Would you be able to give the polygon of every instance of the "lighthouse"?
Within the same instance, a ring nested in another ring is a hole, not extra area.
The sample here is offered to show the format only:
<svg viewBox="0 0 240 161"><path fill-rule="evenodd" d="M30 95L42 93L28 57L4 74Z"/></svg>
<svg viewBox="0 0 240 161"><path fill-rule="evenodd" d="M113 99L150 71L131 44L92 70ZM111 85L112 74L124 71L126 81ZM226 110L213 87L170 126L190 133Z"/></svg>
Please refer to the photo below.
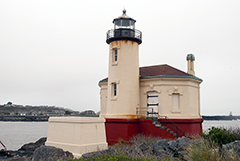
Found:
<svg viewBox="0 0 240 161"><path fill-rule="evenodd" d="M99 81L101 106L100 117L105 119L106 138L109 145L115 144L121 139L127 141L135 135L140 134L172 139L183 136L192 135L200 135L202 131L202 118L200 114L200 85L203 80L195 75L194 65L195 57L192 53L187 55L187 62L188 68L186 72L183 71L166 64L162 64L158 65L139 67L139 46L142 42L142 32L134 28L137 21L130 17L126 13L124 9L122 15L112 20L114 28L108 31L106 41L109 46L108 77Z"/></svg>
<svg viewBox="0 0 240 161"><path fill-rule="evenodd" d="M113 20L114 28L107 32L107 38L106 42L109 44L109 68L107 89L107 104L106 109L101 110L101 115L107 118L137 118L136 110L139 106L139 46L142 42L142 35L141 31L135 29L135 22L137 21L126 15L126 10L123 10L123 14Z"/></svg>

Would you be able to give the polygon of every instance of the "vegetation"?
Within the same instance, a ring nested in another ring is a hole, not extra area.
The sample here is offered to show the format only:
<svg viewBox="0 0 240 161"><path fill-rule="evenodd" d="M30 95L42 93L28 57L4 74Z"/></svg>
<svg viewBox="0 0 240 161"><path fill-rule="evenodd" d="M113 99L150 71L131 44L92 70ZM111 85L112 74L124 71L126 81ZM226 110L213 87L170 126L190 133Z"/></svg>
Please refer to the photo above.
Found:
<svg viewBox="0 0 240 161"><path fill-rule="evenodd" d="M15 105L10 102L9 102L5 105L0 105L0 116L4 116L11 115L12 112L15 115L19 115L21 113L25 113L26 115L30 115L34 112L39 115L40 115L44 112L51 112L55 110L56 112L56 110L65 112L66 110L66 109L58 107L52 106L35 106L25 105L27 106L19 105Z"/></svg>
<svg viewBox="0 0 240 161"><path fill-rule="evenodd" d="M153 154L149 151L146 151L140 154L136 151L132 150L130 152L125 149L133 149L138 146L145 141L149 145L151 145L153 141L159 140L161 138L150 137L139 135L134 137L130 140L130 144L128 144L122 140L117 144L111 147L118 153L116 154L104 154L90 159L86 158L74 159L70 158L69 161L98 161L102 160L111 161L154 161L156 160L169 161L185 160L190 161L240 161L240 146L238 152L234 150L223 150L222 145L232 142L236 140L240 140L240 128L236 129L230 128L230 129L211 127L208 132L202 134L203 137L198 139L192 140L191 144L187 146L183 153L184 157L169 157L168 155L164 156L157 156Z"/></svg>
<svg viewBox="0 0 240 161"><path fill-rule="evenodd" d="M86 159L82 158L78 159L73 159L71 158L67 161L135 161L133 160L140 161L154 161L157 160L153 157L149 156L146 158L135 158L134 160L134 157L129 155L130 156L120 154L114 155L110 156L112 155L109 155L105 154L105 155L94 158L94 157L90 159Z"/></svg>
<svg viewBox="0 0 240 161"><path fill-rule="evenodd" d="M187 148L186 153L187 154L185 159L189 161L239 161L239 157L235 151L221 151L221 148L216 144L212 142L210 142L202 138L200 139L194 140L194 142Z"/></svg>
<svg viewBox="0 0 240 161"><path fill-rule="evenodd" d="M222 127L218 128L217 127L213 127L208 129L210 131L207 134L203 133L202 134L203 138L207 139L210 142L214 144L215 143L217 143L221 148L223 144L226 144L232 142L236 140L240 140L240 129L226 129Z"/></svg>

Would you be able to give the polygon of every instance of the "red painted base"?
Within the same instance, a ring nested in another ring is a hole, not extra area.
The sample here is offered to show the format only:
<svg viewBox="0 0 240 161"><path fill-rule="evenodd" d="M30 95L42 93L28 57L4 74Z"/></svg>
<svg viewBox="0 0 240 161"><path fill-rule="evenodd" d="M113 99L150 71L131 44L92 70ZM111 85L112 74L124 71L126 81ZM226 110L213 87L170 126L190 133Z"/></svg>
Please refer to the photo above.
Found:
<svg viewBox="0 0 240 161"><path fill-rule="evenodd" d="M155 127L152 120L144 119L122 119L106 118L106 122L105 124L107 141L109 145L112 145L119 142L121 139L125 141L129 141L129 139L135 135L139 134L143 134L149 136L161 137L164 138L173 139L177 138L173 136L167 129L169 129L178 135L179 137L184 136L192 136L196 137L201 135L202 129L202 125L203 119L174 119L168 120L162 119L158 119L159 122L161 122L162 126L166 127L166 129L162 129L159 127Z"/></svg>

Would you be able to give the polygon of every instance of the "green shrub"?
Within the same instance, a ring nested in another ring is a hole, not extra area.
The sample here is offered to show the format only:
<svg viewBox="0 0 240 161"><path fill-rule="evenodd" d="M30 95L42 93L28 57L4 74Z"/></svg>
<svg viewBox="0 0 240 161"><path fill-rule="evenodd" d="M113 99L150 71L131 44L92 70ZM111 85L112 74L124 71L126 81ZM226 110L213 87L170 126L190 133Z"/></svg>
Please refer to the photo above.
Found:
<svg viewBox="0 0 240 161"><path fill-rule="evenodd" d="M220 147L224 144L226 144L234 141L238 139L237 134L234 133L229 130L226 129L221 127L221 128L212 127L212 128L207 129L210 131L206 134L202 133L203 138L207 139L208 140L213 143L217 143Z"/></svg>

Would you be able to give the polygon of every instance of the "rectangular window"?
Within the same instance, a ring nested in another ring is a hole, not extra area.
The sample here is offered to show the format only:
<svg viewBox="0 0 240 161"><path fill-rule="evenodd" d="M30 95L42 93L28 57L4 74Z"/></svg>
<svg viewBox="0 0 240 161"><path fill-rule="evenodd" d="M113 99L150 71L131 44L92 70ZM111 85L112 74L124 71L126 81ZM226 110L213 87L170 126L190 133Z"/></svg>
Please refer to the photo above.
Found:
<svg viewBox="0 0 240 161"><path fill-rule="evenodd" d="M114 61L117 61L118 55L118 50L116 49L114 49Z"/></svg>
<svg viewBox="0 0 240 161"><path fill-rule="evenodd" d="M177 93L178 94L173 93L172 96L172 101L173 109L179 109L179 94Z"/></svg>
<svg viewBox="0 0 240 161"><path fill-rule="evenodd" d="M113 85L113 96L116 96L117 94L117 84L115 82Z"/></svg>

